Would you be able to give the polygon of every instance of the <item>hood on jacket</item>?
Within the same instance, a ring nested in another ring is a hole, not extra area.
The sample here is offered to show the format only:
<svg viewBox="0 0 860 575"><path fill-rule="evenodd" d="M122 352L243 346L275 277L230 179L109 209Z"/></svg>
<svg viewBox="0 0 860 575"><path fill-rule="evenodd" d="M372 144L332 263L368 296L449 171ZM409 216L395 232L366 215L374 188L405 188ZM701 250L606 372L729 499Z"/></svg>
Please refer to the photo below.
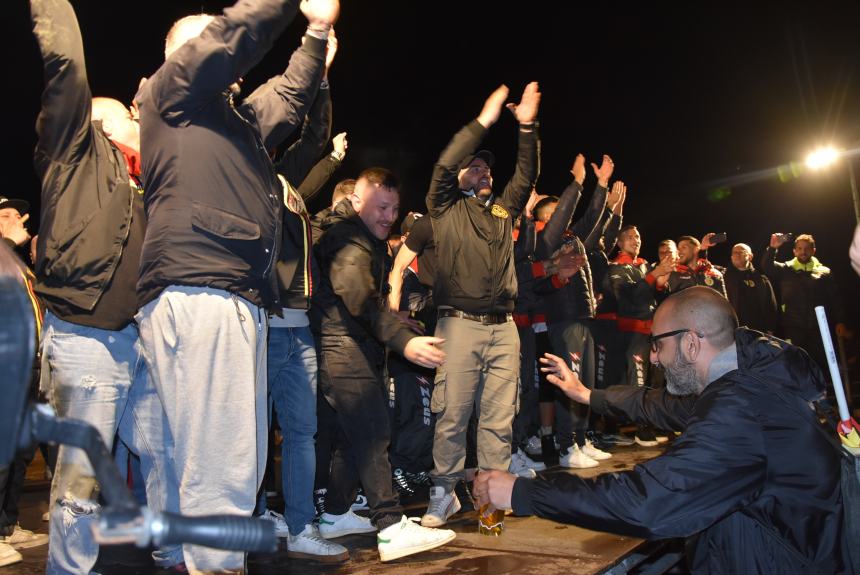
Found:
<svg viewBox="0 0 860 575"><path fill-rule="evenodd" d="M826 380L820 368L804 350L779 339L748 328L740 327L735 332L739 369L748 371L762 378L779 384L808 401L815 401L823 398L826 391Z"/></svg>

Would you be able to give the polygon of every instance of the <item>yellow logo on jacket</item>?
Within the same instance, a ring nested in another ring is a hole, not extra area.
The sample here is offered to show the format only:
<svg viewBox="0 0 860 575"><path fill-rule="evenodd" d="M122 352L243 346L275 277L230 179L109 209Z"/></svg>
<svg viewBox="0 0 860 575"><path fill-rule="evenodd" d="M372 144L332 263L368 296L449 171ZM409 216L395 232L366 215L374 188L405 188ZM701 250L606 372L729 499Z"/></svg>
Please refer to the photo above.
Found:
<svg viewBox="0 0 860 575"><path fill-rule="evenodd" d="M498 204L493 204L491 210L491 214L495 216L500 218L505 219L509 217L509 213L505 209L505 208Z"/></svg>

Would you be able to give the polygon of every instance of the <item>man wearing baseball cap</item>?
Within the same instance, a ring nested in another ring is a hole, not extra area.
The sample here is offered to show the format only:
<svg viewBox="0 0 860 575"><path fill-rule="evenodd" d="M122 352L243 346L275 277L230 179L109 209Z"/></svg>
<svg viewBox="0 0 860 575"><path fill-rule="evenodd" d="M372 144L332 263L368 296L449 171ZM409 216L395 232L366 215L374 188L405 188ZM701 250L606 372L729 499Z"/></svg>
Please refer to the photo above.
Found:
<svg viewBox="0 0 860 575"><path fill-rule="evenodd" d="M30 235L24 225L29 217L29 203L23 200L17 199L10 199L0 195L0 237L14 250L24 246L30 239Z"/></svg>

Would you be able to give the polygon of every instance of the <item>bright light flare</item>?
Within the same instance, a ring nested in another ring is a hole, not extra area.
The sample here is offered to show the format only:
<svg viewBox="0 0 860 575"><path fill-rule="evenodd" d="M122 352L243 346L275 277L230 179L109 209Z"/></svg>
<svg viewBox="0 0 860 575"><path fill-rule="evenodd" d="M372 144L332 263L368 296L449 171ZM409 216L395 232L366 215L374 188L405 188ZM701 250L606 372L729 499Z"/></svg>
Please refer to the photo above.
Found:
<svg viewBox="0 0 860 575"><path fill-rule="evenodd" d="M806 166L813 170L819 170L828 167L838 160L840 156L840 151L831 146L816 149L809 154L806 159Z"/></svg>

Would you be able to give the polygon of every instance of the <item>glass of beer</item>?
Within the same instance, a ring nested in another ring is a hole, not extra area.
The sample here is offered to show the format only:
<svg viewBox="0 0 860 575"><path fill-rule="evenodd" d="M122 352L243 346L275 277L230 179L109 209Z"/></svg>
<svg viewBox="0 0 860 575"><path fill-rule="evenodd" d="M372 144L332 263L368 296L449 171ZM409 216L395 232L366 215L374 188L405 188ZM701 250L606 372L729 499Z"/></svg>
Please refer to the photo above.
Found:
<svg viewBox="0 0 860 575"><path fill-rule="evenodd" d="M504 529L504 525L505 509L496 509L489 513L489 504L485 504L479 508L479 533L483 535L500 537Z"/></svg>

